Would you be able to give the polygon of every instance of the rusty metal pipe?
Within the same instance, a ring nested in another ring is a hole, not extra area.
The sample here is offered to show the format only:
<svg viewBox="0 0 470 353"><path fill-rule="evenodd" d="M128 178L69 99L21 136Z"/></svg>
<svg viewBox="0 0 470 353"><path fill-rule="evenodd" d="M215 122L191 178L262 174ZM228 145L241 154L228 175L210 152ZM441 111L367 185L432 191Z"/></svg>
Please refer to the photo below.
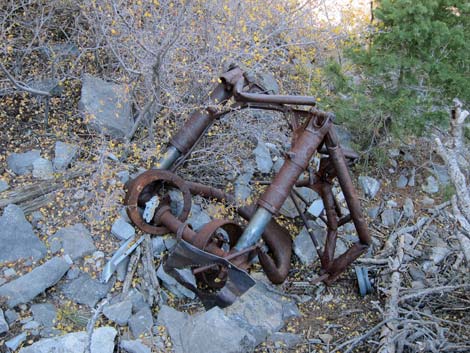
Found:
<svg viewBox="0 0 470 353"><path fill-rule="evenodd" d="M366 222L362 214L360 204L350 177L344 156L338 142L338 139L334 130L335 129L331 129L326 136L325 140L329 153L330 158L336 170L338 180L341 187L354 224L360 240L362 244L370 245L371 239Z"/></svg>

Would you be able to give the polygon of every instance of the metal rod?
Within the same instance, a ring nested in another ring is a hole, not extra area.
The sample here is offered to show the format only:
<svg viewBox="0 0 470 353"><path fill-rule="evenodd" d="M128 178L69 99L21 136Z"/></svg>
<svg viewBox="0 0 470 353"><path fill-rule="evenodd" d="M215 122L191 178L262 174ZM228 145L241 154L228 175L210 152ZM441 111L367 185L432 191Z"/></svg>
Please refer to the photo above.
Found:
<svg viewBox="0 0 470 353"><path fill-rule="evenodd" d="M267 225L270 221L273 215L267 210L261 207L254 214L245 230L235 246L234 249L239 251L249 247L253 245L259 241Z"/></svg>
<svg viewBox="0 0 470 353"><path fill-rule="evenodd" d="M168 170L173 164L181 155L181 153L177 148L173 146L169 146L161 158L157 161L155 165L155 169L166 170Z"/></svg>

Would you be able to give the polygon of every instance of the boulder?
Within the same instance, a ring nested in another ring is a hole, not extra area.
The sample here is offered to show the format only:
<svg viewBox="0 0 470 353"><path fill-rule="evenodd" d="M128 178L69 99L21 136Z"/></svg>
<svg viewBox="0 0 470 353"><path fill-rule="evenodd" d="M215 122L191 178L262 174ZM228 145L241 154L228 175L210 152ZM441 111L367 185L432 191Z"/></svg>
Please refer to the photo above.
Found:
<svg viewBox="0 0 470 353"><path fill-rule="evenodd" d="M27 303L45 290L58 282L70 267L72 262L69 257L65 256L66 257L55 257L43 264L37 267L30 272L0 287L0 297L7 297L7 305L11 308L19 304Z"/></svg>
<svg viewBox="0 0 470 353"><path fill-rule="evenodd" d="M88 343L88 334L83 330L82 332L76 332L57 337L43 339L27 347L21 349L18 353L84 353ZM115 346L114 342L117 332L113 327L99 327L93 331L91 343L91 353L113 353Z"/></svg>
<svg viewBox="0 0 470 353"><path fill-rule="evenodd" d="M131 101L130 96L125 86L107 82L91 75L85 75L83 79L81 95L79 106L82 112L85 123L94 129L116 138L122 138L126 136L133 127L133 120L131 112Z"/></svg>
<svg viewBox="0 0 470 353"><path fill-rule="evenodd" d="M67 254L74 260L93 253L96 249L88 229L83 224L79 223L74 225L63 228L56 232L49 240L52 253L56 252L63 248L65 254Z"/></svg>
<svg viewBox="0 0 470 353"><path fill-rule="evenodd" d="M40 150L32 150L24 153L11 153L7 158L7 164L8 168L18 175L23 175L32 172L33 168L33 163L36 159L40 158Z"/></svg>
<svg viewBox="0 0 470 353"><path fill-rule="evenodd" d="M57 141L55 145L55 157L53 160L53 165L56 170L61 171L67 169L76 157L79 147L76 145L66 143L61 141Z"/></svg>

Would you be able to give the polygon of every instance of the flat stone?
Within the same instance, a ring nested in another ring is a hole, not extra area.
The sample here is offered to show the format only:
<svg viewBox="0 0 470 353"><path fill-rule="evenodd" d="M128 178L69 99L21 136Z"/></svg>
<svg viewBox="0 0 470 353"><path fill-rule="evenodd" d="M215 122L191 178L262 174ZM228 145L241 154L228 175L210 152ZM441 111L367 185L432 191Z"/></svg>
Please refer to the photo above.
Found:
<svg viewBox="0 0 470 353"><path fill-rule="evenodd" d="M10 325L19 319L19 315L18 314L15 310L11 309L7 309L9 310L6 310L4 314L5 314L6 321L7 321L9 325Z"/></svg>
<svg viewBox="0 0 470 353"><path fill-rule="evenodd" d="M211 220L210 216L204 211L202 209L200 205L192 203L190 215L187 220L188 224L190 224L193 230L197 232L198 231L206 224L210 222Z"/></svg>
<svg viewBox="0 0 470 353"><path fill-rule="evenodd" d="M22 330L34 330L38 329L41 325L39 322L35 321L31 321L23 325Z"/></svg>
<svg viewBox="0 0 470 353"><path fill-rule="evenodd" d="M406 187L408 183L408 179L405 175L401 174L399 177L399 179L397 181L397 187L401 189L405 188Z"/></svg>
<svg viewBox="0 0 470 353"><path fill-rule="evenodd" d="M318 199L312 202L312 203L306 211L315 217L319 217L323 211L324 209L324 205L322 199Z"/></svg>
<svg viewBox="0 0 470 353"><path fill-rule="evenodd" d="M303 265L309 265L313 263L318 257L318 256L313 243L307 229L304 226L301 231L294 240L293 248L294 252L300 260ZM323 244L325 240L326 234L326 230L314 222L309 222L309 225L313 231L319 244Z"/></svg>
<svg viewBox="0 0 470 353"><path fill-rule="evenodd" d="M9 184L4 180L0 179L0 193L7 190L8 188L9 190Z"/></svg>
<svg viewBox="0 0 470 353"><path fill-rule="evenodd" d="M255 154L256 165L257 169L262 173L268 173L272 170L273 164L271 156L269 149L266 145L262 140L258 141L257 147L253 150L254 156Z"/></svg>
<svg viewBox="0 0 470 353"><path fill-rule="evenodd" d="M448 167L445 165L437 164L433 164L432 167L435 176L438 180L439 183L443 185L449 185L450 183L450 178L448 172Z"/></svg>
<svg viewBox="0 0 470 353"><path fill-rule="evenodd" d="M120 344L121 349L128 353L151 353L151 349L147 346L143 344L140 340L122 340Z"/></svg>
<svg viewBox="0 0 470 353"><path fill-rule="evenodd" d="M427 193L429 194L433 194L438 192L439 190L439 184L435 177L433 176L428 176L426 179L426 183L422 185L422 190Z"/></svg>
<svg viewBox="0 0 470 353"><path fill-rule="evenodd" d="M12 277L16 276L16 272L13 268L9 268L5 270L3 274L5 275L3 276L10 278L8 277Z"/></svg>
<svg viewBox="0 0 470 353"><path fill-rule="evenodd" d="M8 332L9 328L9 326L6 320L4 315L3 310L0 309L0 334L7 332Z"/></svg>
<svg viewBox="0 0 470 353"><path fill-rule="evenodd" d="M157 323L161 325L165 326L171 339L176 353L183 352L182 342L182 338L181 333L185 324L189 321L191 317L186 313L177 311L173 308L166 305L162 305L158 314Z"/></svg>
<svg viewBox="0 0 470 353"><path fill-rule="evenodd" d="M222 309L215 307L206 312L195 316L183 327L181 334L182 348L182 352L187 353L230 353L251 352L256 345L256 340L252 333L244 328L240 327L237 322L226 315Z"/></svg>
<svg viewBox="0 0 470 353"><path fill-rule="evenodd" d="M70 258L64 257L55 257L34 269L30 272L0 287L0 297L7 297L7 305L11 308L19 304L26 303L34 298L48 288L56 284L68 270L70 268L71 262Z"/></svg>
<svg viewBox="0 0 470 353"><path fill-rule="evenodd" d="M82 84L81 98L79 104L85 123L94 129L117 138L124 138L133 126L133 121L131 109L131 101L128 90L125 86L107 82L91 75L85 75Z"/></svg>
<svg viewBox="0 0 470 353"><path fill-rule="evenodd" d="M265 341L267 337L283 328L286 320L292 317L301 315L296 306L291 300L269 290L269 286L259 282L246 292L234 303L230 306L224 309L227 316L234 320L255 338L255 345Z"/></svg>
<svg viewBox="0 0 470 353"><path fill-rule="evenodd" d="M427 196L424 196L421 202L423 206L428 206L428 207L433 205L435 202L435 200Z"/></svg>
<svg viewBox="0 0 470 353"><path fill-rule="evenodd" d="M78 259L93 253L96 249L88 229L83 224L79 223L72 226L66 227L59 230L51 237L49 241L51 245L51 251L54 252L64 249L64 253L69 255L74 260Z"/></svg>
<svg viewBox="0 0 470 353"><path fill-rule="evenodd" d="M0 264L4 262L14 261L25 258L31 258L34 260L38 260L44 257L47 252L47 248L34 233L31 224L27 221L21 208L13 204L12 204L5 207L3 214L0 218L0 242L2 245L0 248Z"/></svg>
<svg viewBox="0 0 470 353"><path fill-rule="evenodd" d="M320 198L320 195L309 187L302 187L298 188L294 187L294 189L308 202L306 203L311 203L316 200Z"/></svg>
<svg viewBox="0 0 470 353"><path fill-rule="evenodd" d="M50 338L45 338L27 347L21 349L18 353L84 353L88 343L88 334L84 331L66 334L62 336ZM114 342L117 332L113 327L98 327L93 332L91 344L91 353L113 353L115 346Z"/></svg>
<svg viewBox="0 0 470 353"><path fill-rule="evenodd" d="M153 325L153 316L151 310L148 306L145 306L136 313L131 316L128 321L128 324L134 338L138 338L141 334L150 333Z"/></svg>
<svg viewBox="0 0 470 353"><path fill-rule="evenodd" d="M5 342L5 346L9 348L12 351L16 351L21 344L26 340L27 336L28 335L24 332L16 336ZM36 353L43 353L41 352L33 352ZM22 351L23 350L19 351L22 352ZM32 350L31 353L33 353Z"/></svg>
<svg viewBox="0 0 470 353"><path fill-rule="evenodd" d="M50 303L43 303L39 304L34 304L30 307L35 321L39 322L42 326L46 327L50 327L54 326L57 314L57 311L54 305Z"/></svg>
<svg viewBox="0 0 470 353"><path fill-rule="evenodd" d="M406 198L403 206L404 216L407 218L413 218L414 216L414 206L413 202L411 198Z"/></svg>
<svg viewBox="0 0 470 353"><path fill-rule="evenodd" d="M240 203L244 203L250 196L252 192L252 189L250 185L250 181L253 176L253 170L249 167L248 170L242 174L235 180L234 185L234 192L235 200Z"/></svg>
<svg viewBox="0 0 470 353"><path fill-rule="evenodd" d="M53 179L54 177L53 173L54 173L52 162L46 159L42 158L37 158L33 163L33 177L42 180L46 180Z"/></svg>
<svg viewBox="0 0 470 353"><path fill-rule="evenodd" d="M393 209L387 208L382 212L381 216L382 224L386 227L390 227L388 228L395 226L396 222L397 222L400 215L401 214L397 211Z"/></svg>
<svg viewBox="0 0 470 353"><path fill-rule="evenodd" d="M157 236L152 238L152 246L153 256L156 257L160 257L160 256L166 249L165 242L162 236Z"/></svg>
<svg viewBox="0 0 470 353"><path fill-rule="evenodd" d="M376 219L378 216L380 212L380 207L371 207L367 212L369 217L372 219Z"/></svg>
<svg viewBox="0 0 470 353"><path fill-rule="evenodd" d="M413 187L415 186L416 170L415 168L412 168L410 173L408 182L408 186Z"/></svg>
<svg viewBox="0 0 470 353"><path fill-rule="evenodd" d="M282 332L276 332L269 337L267 341L268 343L273 345L278 349L290 349L303 342L303 338L301 335L292 333Z"/></svg>
<svg viewBox="0 0 470 353"><path fill-rule="evenodd" d="M55 156L53 160L53 165L56 170L61 171L67 169L71 163L75 160L79 147L76 145L71 144L60 141L57 141L55 145Z"/></svg>
<svg viewBox="0 0 470 353"><path fill-rule="evenodd" d="M133 226L128 223L121 217L120 216L113 224L111 229L111 233L119 239L122 240L126 240L135 235L135 230Z"/></svg>
<svg viewBox="0 0 470 353"><path fill-rule="evenodd" d="M298 212L293 201L291 197L288 197L284 203L283 204L279 213L286 217L291 218L299 217L298 216ZM296 196L293 196L296 198L296 202L297 201L301 211L304 212L306 207L304 203Z"/></svg>
<svg viewBox="0 0 470 353"><path fill-rule="evenodd" d="M380 182L377 180L371 177L365 176L359 176L358 180L361 187L366 197L373 199L376 195L378 192L380 188Z"/></svg>
<svg viewBox="0 0 470 353"><path fill-rule="evenodd" d="M163 286L179 298L184 298L186 297L191 299L195 299L195 293L185 287L178 282L171 276L167 274L164 270L162 265L160 265L157 271L157 276L162 282ZM196 280L190 269L186 269L182 270L177 270L186 280L196 286Z"/></svg>
<svg viewBox="0 0 470 353"><path fill-rule="evenodd" d="M110 304L106 305L103 309L103 314L110 320L116 323L121 326L125 326L132 314L132 301L128 299L114 304Z"/></svg>
<svg viewBox="0 0 470 353"><path fill-rule="evenodd" d="M95 279L91 278L89 274L85 273L81 273L79 277L67 283L63 286L62 291L64 295L75 302L79 304L84 304L93 307L96 305L99 300L106 296L109 290L109 284L104 284Z"/></svg>
<svg viewBox="0 0 470 353"><path fill-rule="evenodd" d="M7 164L8 168L18 175L23 175L32 172L33 168L33 163L36 159L40 158L40 150L32 150L24 153L11 153L7 158Z"/></svg>

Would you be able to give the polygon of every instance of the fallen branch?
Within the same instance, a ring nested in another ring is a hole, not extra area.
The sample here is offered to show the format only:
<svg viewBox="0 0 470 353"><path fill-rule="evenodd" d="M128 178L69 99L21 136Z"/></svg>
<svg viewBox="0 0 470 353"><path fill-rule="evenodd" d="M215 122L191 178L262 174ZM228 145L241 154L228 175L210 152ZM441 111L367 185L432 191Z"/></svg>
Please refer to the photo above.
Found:
<svg viewBox="0 0 470 353"><path fill-rule="evenodd" d="M402 296L399 300L399 303L405 302L405 301L413 299L420 298L431 295L436 294L443 294L445 293L454 291L458 289L465 289L470 288L470 284L463 284L465 285L447 286L442 286L433 288L429 288L422 290L420 290L414 293Z"/></svg>
<svg viewBox="0 0 470 353"><path fill-rule="evenodd" d="M123 288L122 293L123 297L127 296L128 293L130 289L132 282L137 266L139 260L141 255L141 251L140 246L136 248L129 261L128 268L128 270L123 284Z"/></svg>
<svg viewBox="0 0 470 353"><path fill-rule="evenodd" d="M399 319L399 306L398 308L401 283L401 276L400 269L403 263L404 253L404 235L400 235L398 241L396 256L392 261L390 267L392 271L390 288L385 310L384 315L384 320L390 323L382 327L379 351L381 353L393 353L396 351L396 347L394 338L397 332L397 325L393 322Z"/></svg>
<svg viewBox="0 0 470 353"><path fill-rule="evenodd" d="M87 327L87 331L88 339L86 348L84 353L91 353L92 337L94 329L95 324L102 312L104 306L108 303L108 299L103 299L97 306L94 310L94 314L93 315L88 322Z"/></svg>

